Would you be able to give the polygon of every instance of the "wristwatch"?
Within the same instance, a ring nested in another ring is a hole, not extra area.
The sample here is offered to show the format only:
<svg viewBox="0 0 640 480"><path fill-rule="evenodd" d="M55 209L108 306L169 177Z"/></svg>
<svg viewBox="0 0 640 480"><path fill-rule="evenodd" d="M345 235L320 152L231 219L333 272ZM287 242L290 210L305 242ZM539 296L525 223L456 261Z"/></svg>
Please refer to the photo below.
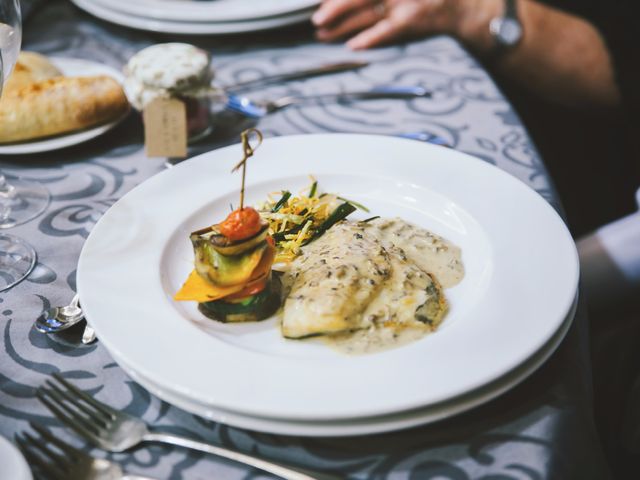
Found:
<svg viewBox="0 0 640 480"><path fill-rule="evenodd" d="M496 52L502 52L511 48L517 45L523 36L523 27L517 16L517 0L504 0L505 7L503 15L492 19L489 26L490 32L495 42L495 48Z"/></svg>

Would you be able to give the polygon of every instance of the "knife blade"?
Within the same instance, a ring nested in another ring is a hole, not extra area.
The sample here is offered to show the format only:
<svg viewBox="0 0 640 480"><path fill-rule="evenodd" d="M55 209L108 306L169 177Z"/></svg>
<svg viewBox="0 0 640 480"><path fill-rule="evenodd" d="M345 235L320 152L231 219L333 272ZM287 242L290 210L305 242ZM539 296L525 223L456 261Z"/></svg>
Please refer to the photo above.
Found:
<svg viewBox="0 0 640 480"><path fill-rule="evenodd" d="M301 79L330 74L360 69L369 65L369 62L359 61L352 61L348 62L342 62L326 64L317 67L267 76L266 76L221 87L228 92L238 92L256 86Z"/></svg>

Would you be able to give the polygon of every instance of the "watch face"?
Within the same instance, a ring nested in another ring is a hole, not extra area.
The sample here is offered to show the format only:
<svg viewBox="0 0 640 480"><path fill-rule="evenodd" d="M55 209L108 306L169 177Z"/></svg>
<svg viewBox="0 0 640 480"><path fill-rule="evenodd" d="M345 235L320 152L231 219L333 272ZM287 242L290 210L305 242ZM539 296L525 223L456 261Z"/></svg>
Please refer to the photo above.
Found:
<svg viewBox="0 0 640 480"><path fill-rule="evenodd" d="M522 28L519 21L515 19L501 17L503 18L497 18L492 21L490 27L491 31L499 43L506 46L513 46L518 43L522 36Z"/></svg>
<svg viewBox="0 0 640 480"><path fill-rule="evenodd" d="M519 41L522 35L522 29L520 24L516 19L505 18L502 24L500 31L500 36L504 42L510 45L513 45Z"/></svg>

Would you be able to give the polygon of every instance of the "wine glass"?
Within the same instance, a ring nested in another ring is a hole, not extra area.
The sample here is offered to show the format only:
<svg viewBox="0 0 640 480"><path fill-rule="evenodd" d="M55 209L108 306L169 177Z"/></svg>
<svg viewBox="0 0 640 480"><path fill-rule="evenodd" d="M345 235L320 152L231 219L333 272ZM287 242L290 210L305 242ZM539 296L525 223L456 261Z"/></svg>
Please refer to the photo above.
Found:
<svg viewBox="0 0 640 480"><path fill-rule="evenodd" d="M39 184L17 178L8 180L0 170L0 229L9 228L27 222L43 212L49 203L50 197L48 190ZM32 270L36 261L36 252L28 243L21 239L12 235L0 233L0 292L10 288L25 278ZM19 0L0 0L0 97L4 85L16 61L20 49L21 39L21 19L19 5Z"/></svg>

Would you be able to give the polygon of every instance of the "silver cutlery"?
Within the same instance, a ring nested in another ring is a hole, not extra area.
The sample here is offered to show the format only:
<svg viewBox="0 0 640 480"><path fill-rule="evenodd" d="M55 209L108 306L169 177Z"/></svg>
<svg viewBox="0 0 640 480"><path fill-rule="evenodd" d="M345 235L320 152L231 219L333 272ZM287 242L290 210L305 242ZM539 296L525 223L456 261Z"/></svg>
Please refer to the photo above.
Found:
<svg viewBox="0 0 640 480"><path fill-rule="evenodd" d="M449 141L442 137L432 133L424 131L418 131L414 132L408 132L395 135L402 138L411 139L424 142L446 147L453 148L453 146Z"/></svg>
<svg viewBox="0 0 640 480"><path fill-rule="evenodd" d="M110 452L121 452L145 442L160 442L192 449L226 458L273 474L288 480L336 480L340 477L282 465L253 456L168 433L150 431L146 423L142 420L103 404L71 384L58 374L52 374L56 382L46 381L46 387L37 388L36 394L40 401L61 421L95 446Z"/></svg>
<svg viewBox="0 0 640 480"><path fill-rule="evenodd" d="M91 326L87 323L83 332L82 338L81 340L83 344L87 345L92 343L97 339L95 331Z"/></svg>
<svg viewBox="0 0 640 480"><path fill-rule="evenodd" d="M52 307L44 311L36 320L33 327L40 332L49 334L59 332L69 328L81 321L84 317L83 312L79 305L79 296L76 294L69 305L65 306Z"/></svg>
<svg viewBox="0 0 640 480"><path fill-rule="evenodd" d="M259 118L294 104L301 104L316 101L333 101L350 102L359 100L386 99L392 98L401 99L426 98L431 97L431 92L421 86L398 87L384 86L361 91L345 92L299 96L286 96L273 100L262 101L252 100L248 98L231 94L227 96L226 108L252 118Z"/></svg>
<svg viewBox="0 0 640 480"><path fill-rule="evenodd" d="M93 457L64 442L43 427L30 423L31 428L38 433L39 437L34 436L27 432L15 437L16 442L30 465L38 469L39 477L54 480L153 480L147 477L125 474L119 465L111 461Z"/></svg>
<svg viewBox="0 0 640 480"><path fill-rule="evenodd" d="M361 61L353 61L349 62L344 62L332 63L306 69L290 72L262 77L250 80L222 86L223 89L228 92L235 92L258 86L288 81L301 79L359 69L367 66L370 63Z"/></svg>

